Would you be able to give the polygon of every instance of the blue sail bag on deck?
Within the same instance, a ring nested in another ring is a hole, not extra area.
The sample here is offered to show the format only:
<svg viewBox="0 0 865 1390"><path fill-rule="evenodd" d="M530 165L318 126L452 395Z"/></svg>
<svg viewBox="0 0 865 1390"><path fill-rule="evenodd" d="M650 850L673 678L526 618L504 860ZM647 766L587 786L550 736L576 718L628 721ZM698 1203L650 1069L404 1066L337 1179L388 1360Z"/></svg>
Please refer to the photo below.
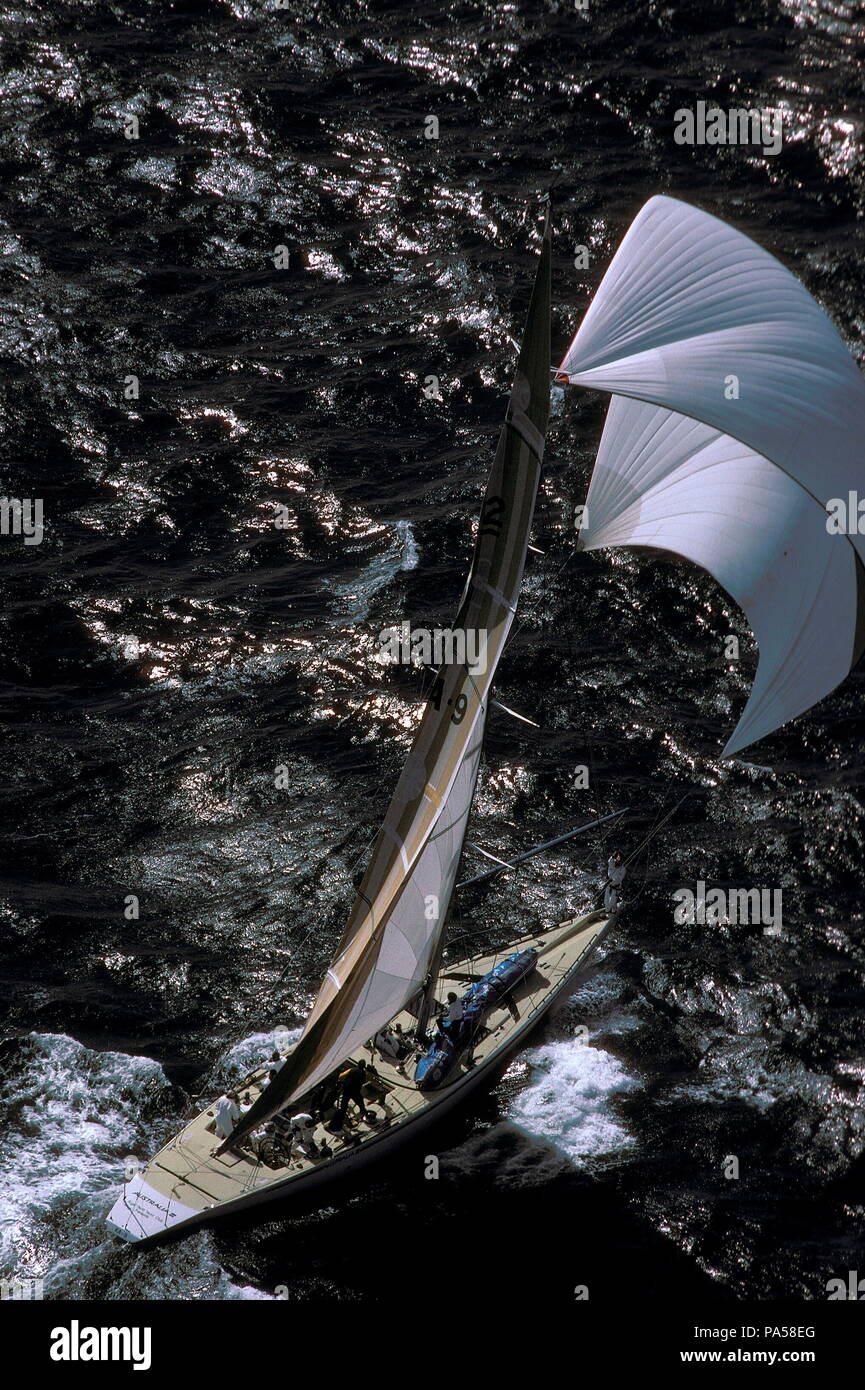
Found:
<svg viewBox="0 0 865 1390"><path fill-rule="evenodd" d="M446 1031L439 1030L428 1052L417 1062L414 1081L420 1090L435 1089L445 1081L475 1037L487 1012L510 993L535 967L538 957L535 949L527 948L509 957L469 988L462 997L463 1012L460 1020L446 1026Z"/></svg>

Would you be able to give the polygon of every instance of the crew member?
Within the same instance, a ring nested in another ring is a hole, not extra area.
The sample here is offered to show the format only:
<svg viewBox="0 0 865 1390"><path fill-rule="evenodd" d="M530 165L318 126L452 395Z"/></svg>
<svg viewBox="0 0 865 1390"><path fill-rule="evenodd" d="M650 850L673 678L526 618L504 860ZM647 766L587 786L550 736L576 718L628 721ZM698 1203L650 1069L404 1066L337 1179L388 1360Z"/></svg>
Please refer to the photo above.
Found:
<svg viewBox="0 0 865 1390"><path fill-rule="evenodd" d="M443 1011L438 1020L438 1027L442 1034L451 1041L455 1041L455 1034L463 1016L463 1004L452 990L447 996L447 1001Z"/></svg>
<svg viewBox="0 0 865 1390"><path fill-rule="evenodd" d="M385 1117L390 1117L390 1112L387 1105L387 1096L393 1088L380 1075L375 1067L371 1064L366 1064L362 1094L364 1100L380 1105Z"/></svg>
<svg viewBox="0 0 865 1390"><path fill-rule="evenodd" d="M274 1050L269 1060L268 1082L272 1082L285 1064L287 1059L280 1056L278 1050Z"/></svg>
<svg viewBox="0 0 865 1390"><path fill-rule="evenodd" d="M341 1127L347 1117L348 1105L352 1101L359 1107L361 1120L366 1117L366 1110L363 1099L362 1093L365 1082L365 1074L363 1068L354 1063L350 1063L348 1067L339 1074L340 1092L340 1100L338 1112L338 1121Z"/></svg>
<svg viewBox="0 0 865 1390"><path fill-rule="evenodd" d="M390 1059L396 1064L396 1068L399 1073L405 1075L403 1060L409 1050L400 1025L396 1024L394 1029L385 1026L374 1035L373 1042L374 1046L382 1056Z"/></svg>
<svg viewBox="0 0 865 1390"><path fill-rule="evenodd" d="M221 1139L228 1138L242 1114L238 1099L237 1092L229 1091L218 1098L215 1105L215 1129L217 1136Z"/></svg>
<svg viewBox="0 0 865 1390"><path fill-rule="evenodd" d="M339 1110L341 1087L337 1073L333 1073L319 1084L310 1094L308 1099L312 1113L317 1115L326 1128L333 1130L340 1127Z"/></svg>
<svg viewBox="0 0 865 1390"><path fill-rule="evenodd" d="M609 913L616 911L619 901L619 892L625 876L626 871L621 859L621 855L617 853L609 858L607 866L607 881L604 898L604 908Z"/></svg>
<svg viewBox="0 0 865 1390"><path fill-rule="evenodd" d="M373 1042L377 1050L384 1056L396 1060L400 1057L400 1053L397 1041L389 1027L383 1027L374 1035Z"/></svg>
<svg viewBox="0 0 865 1390"><path fill-rule="evenodd" d="M314 1137L315 1122L308 1112L300 1112L290 1117L290 1129L293 1142L301 1151L311 1157L318 1157L318 1149Z"/></svg>

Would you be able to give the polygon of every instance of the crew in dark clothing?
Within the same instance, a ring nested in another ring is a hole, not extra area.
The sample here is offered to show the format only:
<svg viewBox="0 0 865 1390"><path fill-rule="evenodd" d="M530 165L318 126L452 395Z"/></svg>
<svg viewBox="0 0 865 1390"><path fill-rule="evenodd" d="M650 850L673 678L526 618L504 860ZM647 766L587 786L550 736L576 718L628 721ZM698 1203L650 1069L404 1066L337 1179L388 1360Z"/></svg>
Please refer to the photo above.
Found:
<svg viewBox="0 0 865 1390"><path fill-rule="evenodd" d="M390 1113L387 1104L387 1097L393 1087L384 1080L372 1064L367 1064L364 1069L364 1084L362 1094L365 1101L369 1101L380 1106L386 1118L389 1118Z"/></svg>
<svg viewBox="0 0 865 1390"><path fill-rule="evenodd" d="M310 1094L308 1098L309 1107L312 1113L317 1115L323 1124L332 1131L339 1126L339 1111L341 1092L341 1085L338 1074L334 1072L323 1080Z"/></svg>
<svg viewBox="0 0 865 1390"><path fill-rule="evenodd" d="M366 1110L363 1099L362 1091L366 1081L364 1069L351 1062L346 1069L339 1074L340 1087L340 1099L338 1113L338 1119L341 1127L344 1123L347 1115L349 1102L353 1101L359 1109L362 1120L366 1115Z"/></svg>

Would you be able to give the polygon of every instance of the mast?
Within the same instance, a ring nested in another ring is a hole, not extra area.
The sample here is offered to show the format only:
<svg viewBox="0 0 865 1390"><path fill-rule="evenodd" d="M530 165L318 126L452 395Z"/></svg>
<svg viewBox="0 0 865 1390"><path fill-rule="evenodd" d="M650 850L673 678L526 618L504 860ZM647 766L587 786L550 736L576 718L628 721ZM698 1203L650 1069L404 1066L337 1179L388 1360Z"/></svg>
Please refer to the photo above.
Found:
<svg viewBox="0 0 865 1390"><path fill-rule="evenodd" d="M415 998L440 956L444 923L455 880L480 761L490 687L516 612L539 480L549 409L550 381L550 218L547 206L540 255L514 382L482 505L470 571L453 627L485 638L485 661L475 669L455 661L440 668L336 952L293 1054L235 1128L227 1143L234 1143L286 1105L307 1092Z"/></svg>
<svg viewBox="0 0 865 1390"><path fill-rule="evenodd" d="M443 926L432 962L418 1010L415 1036L419 1039L423 1039L433 1008L437 982L441 967L446 932Z"/></svg>

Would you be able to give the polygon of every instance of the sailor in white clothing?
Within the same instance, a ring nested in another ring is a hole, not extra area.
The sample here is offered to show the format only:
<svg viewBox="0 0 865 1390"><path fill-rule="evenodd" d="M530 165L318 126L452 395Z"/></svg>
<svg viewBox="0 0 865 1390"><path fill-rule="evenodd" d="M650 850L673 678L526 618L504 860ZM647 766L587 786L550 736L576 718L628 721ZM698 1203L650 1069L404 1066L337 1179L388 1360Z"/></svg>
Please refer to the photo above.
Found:
<svg viewBox="0 0 865 1390"><path fill-rule="evenodd" d="M290 1120L290 1129L293 1141L302 1152L310 1156L316 1156L318 1151L314 1136L315 1124L311 1115L305 1112L301 1112L292 1116Z"/></svg>
<svg viewBox="0 0 865 1390"><path fill-rule="evenodd" d="M607 882L604 899L604 908L609 913L614 912L618 905L619 893L626 871L621 861L621 855L617 854L609 858L607 866Z"/></svg>
<svg viewBox="0 0 865 1390"><path fill-rule="evenodd" d="M456 1038L463 1015L463 1004L454 992L448 992L447 1000L438 1019L438 1027L440 1035L450 1041L455 1042Z"/></svg>
<svg viewBox="0 0 865 1390"><path fill-rule="evenodd" d="M286 1063L287 1058L282 1058L277 1050L274 1050L269 1061L269 1067L268 1080L272 1081Z"/></svg>
<svg viewBox="0 0 865 1390"><path fill-rule="evenodd" d="M223 1140L228 1137L241 1117L242 1113L236 1093L232 1091L220 1096L217 1100L215 1106L215 1130L218 1137Z"/></svg>

